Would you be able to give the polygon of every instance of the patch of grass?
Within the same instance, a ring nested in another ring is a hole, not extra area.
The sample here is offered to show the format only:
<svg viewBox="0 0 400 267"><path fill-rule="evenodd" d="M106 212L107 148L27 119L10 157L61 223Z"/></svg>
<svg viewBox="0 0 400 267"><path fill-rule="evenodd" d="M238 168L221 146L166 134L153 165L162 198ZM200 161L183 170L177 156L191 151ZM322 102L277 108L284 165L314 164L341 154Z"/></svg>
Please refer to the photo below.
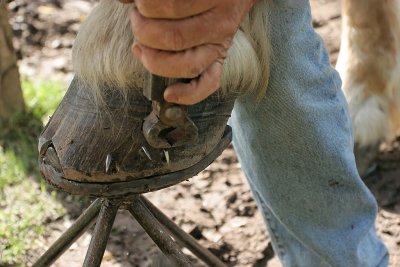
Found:
<svg viewBox="0 0 400 267"><path fill-rule="evenodd" d="M26 105L28 110L30 110L36 118L39 118L45 122L47 122L48 116L54 113L54 112L61 100L65 92L65 86L59 82L49 81L46 82L42 81L35 81L23 80L22 83L23 92Z"/></svg>
<svg viewBox="0 0 400 267"><path fill-rule="evenodd" d="M48 194L41 184L33 183L31 179L24 179L23 181L3 189L4 196L0 197L0 204L1 208L0 213L0 266L5 264L10 265L25 265L30 262L32 257L37 257L37 249L43 249L43 240L49 223L58 219L64 215L65 211L61 204L57 202L55 193Z"/></svg>
<svg viewBox="0 0 400 267"><path fill-rule="evenodd" d="M60 83L54 82L39 82L23 81L22 85L26 107L25 111L19 113L9 118L0 120L0 145L3 149L0 159L1 164L0 169L0 190L5 186L11 182L18 182L27 174L38 174L37 163L37 143L38 137L43 127L44 123L48 121L48 117L53 113L61 100L64 92Z"/></svg>
<svg viewBox="0 0 400 267"><path fill-rule="evenodd" d="M33 253L32 248L39 247L41 235L45 232L47 224L64 215L65 211L55 198L55 193L49 194L44 183L39 179L37 145L37 140L44 123L48 120L48 116L52 114L61 100L64 93L63 86L57 82L41 82L23 81L22 85L26 106L26 110L9 118L0 120L0 266L8 265L19 266L24 266Z"/></svg>

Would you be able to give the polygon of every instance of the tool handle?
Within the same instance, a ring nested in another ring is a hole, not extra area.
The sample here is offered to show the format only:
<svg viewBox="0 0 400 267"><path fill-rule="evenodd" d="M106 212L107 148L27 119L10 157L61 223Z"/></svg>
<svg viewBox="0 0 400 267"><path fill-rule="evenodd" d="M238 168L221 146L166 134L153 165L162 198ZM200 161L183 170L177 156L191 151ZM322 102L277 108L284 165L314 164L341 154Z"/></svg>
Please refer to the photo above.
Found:
<svg viewBox="0 0 400 267"><path fill-rule="evenodd" d="M143 90L143 94L148 100L152 101L165 102L164 97L164 92L166 88L170 85L178 82L185 83L190 83L191 79L171 78L162 77L151 73L147 71L145 78L145 82Z"/></svg>

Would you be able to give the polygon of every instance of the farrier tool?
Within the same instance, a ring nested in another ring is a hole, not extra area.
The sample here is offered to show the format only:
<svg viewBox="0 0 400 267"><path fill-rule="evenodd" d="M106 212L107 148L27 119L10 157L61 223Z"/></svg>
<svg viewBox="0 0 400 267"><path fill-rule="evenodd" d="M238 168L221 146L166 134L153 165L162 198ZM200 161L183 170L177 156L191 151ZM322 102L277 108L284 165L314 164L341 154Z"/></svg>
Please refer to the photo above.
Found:
<svg viewBox="0 0 400 267"><path fill-rule="evenodd" d="M149 100L152 101L152 111L145 119L143 125L143 133L148 143L153 147L163 149L195 144L198 140L198 130L196 126L188 116L187 107L183 105L180 105L167 102L164 99L164 92L166 87L176 81L175 79L169 79L152 74L148 74L143 91L144 96Z"/></svg>

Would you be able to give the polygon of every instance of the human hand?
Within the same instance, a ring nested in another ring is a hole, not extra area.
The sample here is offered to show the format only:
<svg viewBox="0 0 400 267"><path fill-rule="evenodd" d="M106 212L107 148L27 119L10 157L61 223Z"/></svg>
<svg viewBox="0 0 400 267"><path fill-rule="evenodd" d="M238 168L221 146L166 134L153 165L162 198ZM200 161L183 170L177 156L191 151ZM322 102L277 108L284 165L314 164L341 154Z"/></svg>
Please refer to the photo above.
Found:
<svg viewBox="0 0 400 267"><path fill-rule="evenodd" d="M223 63L234 36L241 22L257 0L208 0L198 1L176 0L118 0L124 3L135 3L136 7L131 14L132 28L135 39L132 49L133 53L151 73L166 77L179 78L192 78L191 83L176 83L165 89L164 98L169 102L188 105L197 103L209 96L219 88Z"/></svg>

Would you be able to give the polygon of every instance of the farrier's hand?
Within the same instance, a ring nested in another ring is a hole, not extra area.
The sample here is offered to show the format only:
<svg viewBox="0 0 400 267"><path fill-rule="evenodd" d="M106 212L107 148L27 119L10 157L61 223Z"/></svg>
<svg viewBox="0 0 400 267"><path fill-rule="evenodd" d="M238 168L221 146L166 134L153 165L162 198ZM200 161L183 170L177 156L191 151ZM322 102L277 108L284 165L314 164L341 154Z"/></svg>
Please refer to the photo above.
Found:
<svg viewBox="0 0 400 267"><path fill-rule="evenodd" d="M165 92L164 96L167 101L182 104L193 104L201 101L218 89L222 72L222 65L235 33L244 17L257 0L118 0L125 3L134 2L136 6L131 15L132 27L136 40L132 48L133 53L150 72L161 76L179 78L194 78L190 84L183 84L179 83L168 87Z"/></svg>

